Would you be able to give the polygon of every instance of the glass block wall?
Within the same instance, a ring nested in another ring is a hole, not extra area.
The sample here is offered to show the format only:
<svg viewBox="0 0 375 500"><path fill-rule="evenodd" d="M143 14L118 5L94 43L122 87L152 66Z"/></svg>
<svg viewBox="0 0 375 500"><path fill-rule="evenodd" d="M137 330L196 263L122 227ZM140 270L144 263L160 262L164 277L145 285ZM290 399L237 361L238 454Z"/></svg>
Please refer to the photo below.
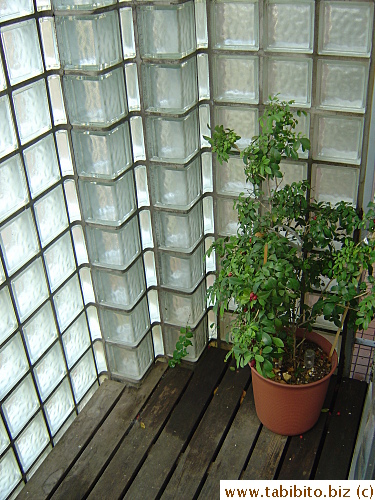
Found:
<svg viewBox="0 0 375 500"><path fill-rule="evenodd" d="M187 359L197 361L210 337L225 338L229 315L218 326L204 294L214 278L215 258L206 259L203 254L217 236L235 234L238 216L233 209L233 199L247 188L238 155L222 166L215 161L204 138L217 123L235 129L242 137L240 147L244 148L258 131L258 118L269 95L279 93L282 99L292 99L308 113L298 126L312 140L312 151L297 161L282 164L288 180L308 178L317 199L362 204L369 142L370 112L373 88L373 1L285 0L248 1L206 0L51 0L0 0L0 469L0 499L17 494L109 371L114 378L140 381L157 355L172 354L181 326L189 325L195 334Z"/></svg>

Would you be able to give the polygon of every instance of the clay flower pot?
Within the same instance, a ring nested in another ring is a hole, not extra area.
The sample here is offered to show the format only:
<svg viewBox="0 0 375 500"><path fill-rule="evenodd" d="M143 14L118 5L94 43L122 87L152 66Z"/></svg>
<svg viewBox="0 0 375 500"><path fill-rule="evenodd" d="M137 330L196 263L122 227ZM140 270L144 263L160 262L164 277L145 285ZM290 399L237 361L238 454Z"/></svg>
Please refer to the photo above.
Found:
<svg viewBox="0 0 375 500"><path fill-rule="evenodd" d="M252 382L256 411L259 419L268 429L278 434L290 436L302 434L312 428L319 418L327 391L330 379L336 368L338 359L336 350L332 357L332 368L329 374L320 380L309 384L299 385L289 385L281 384L265 378L259 374L255 368L251 368L252 374ZM330 342L315 332L306 332L306 339L315 343L323 349L325 353L329 354L331 346ZM303 336L297 332L297 336Z"/></svg>

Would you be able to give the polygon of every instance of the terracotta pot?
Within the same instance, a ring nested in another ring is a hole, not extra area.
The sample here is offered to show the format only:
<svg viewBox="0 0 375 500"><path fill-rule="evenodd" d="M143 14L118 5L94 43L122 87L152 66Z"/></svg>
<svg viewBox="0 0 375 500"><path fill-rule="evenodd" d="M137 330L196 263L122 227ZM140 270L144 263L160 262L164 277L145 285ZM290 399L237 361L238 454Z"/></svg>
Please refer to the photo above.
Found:
<svg viewBox="0 0 375 500"><path fill-rule="evenodd" d="M259 374L255 368L251 368L252 374L252 383L256 410L258 417L264 426L275 433L289 436L302 434L313 427L319 418L327 391L330 379L337 366L338 357L335 351L332 357L332 368L329 374L319 381L308 384L300 385L291 385L281 384L265 378ZM315 332L306 332L306 338L320 346L328 355L331 348L330 342ZM302 334L297 332L297 336L302 337Z"/></svg>

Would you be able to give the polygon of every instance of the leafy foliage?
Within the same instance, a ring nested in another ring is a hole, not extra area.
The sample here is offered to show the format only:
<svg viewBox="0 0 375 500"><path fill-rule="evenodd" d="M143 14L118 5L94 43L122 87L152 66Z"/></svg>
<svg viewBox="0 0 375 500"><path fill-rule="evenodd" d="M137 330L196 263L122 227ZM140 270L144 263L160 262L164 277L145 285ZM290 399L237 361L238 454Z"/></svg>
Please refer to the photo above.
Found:
<svg viewBox="0 0 375 500"><path fill-rule="evenodd" d="M193 336L190 326L185 327L181 327L180 331L180 335L178 340L176 344L176 348L173 353L173 357L169 361L169 366L173 368L178 364L180 364L182 359L187 355L187 348L193 344L190 340Z"/></svg>

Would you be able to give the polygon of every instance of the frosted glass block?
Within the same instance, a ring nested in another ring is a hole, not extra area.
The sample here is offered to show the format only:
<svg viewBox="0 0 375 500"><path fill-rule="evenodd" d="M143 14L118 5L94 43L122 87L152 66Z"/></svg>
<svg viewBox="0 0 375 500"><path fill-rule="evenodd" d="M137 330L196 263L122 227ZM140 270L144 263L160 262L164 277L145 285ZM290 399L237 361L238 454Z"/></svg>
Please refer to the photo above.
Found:
<svg viewBox="0 0 375 500"><path fill-rule="evenodd" d="M54 341L58 335L56 326L52 310L51 303L47 302L33 318L23 326L23 331L29 356L32 363L35 363Z"/></svg>
<svg viewBox="0 0 375 500"><path fill-rule="evenodd" d="M312 59L293 59L267 58L265 66L264 81L265 85L264 94L264 100L267 101L270 94L272 96L277 94L281 100L294 100L296 106L303 107L311 107L312 67Z"/></svg>
<svg viewBox="0 0 375 500"><path fill-rule="evenodd" d="M151 182L150 182L153 204L155 206L180 209L186 209L190 208L202 193L200 158L197 158L187 166L181 168L163 165L152 164L150 168Z"/></svg>
<svg viewBox="0 0 375 500"><path fill-rule="evenodd" d="M49 437L42 413L39 413L28 426L16 441L15 444L22 466L25 472L29 468L43 450L49 441Z"/></svg>
<svg viewBox="0 0 375 500"><path fill-rule="evenodd" d="M183 113L196 104L198 99L197 92L197 67L196 58L194 57L177 64L157 64L143 63L141 68L142 72L143 94L145 109L149 111L153 111L165 113Z"/></svg>
<svg viewBox="0 0 375 500"><path fill-rule="evenodd" d="M120 9L120 18L122 39L123 55L124 59L131 58L135 57L136 53L135 49L134 36L133 18L132 11L131 7L128 7Z"/></svg>
<svg viewBox="0 0 375 500"><path fill-rule="evenodd" d="M259 24L258 1L239 0L235 1L221 0L213 0L211 9L212 13L212 41L214 48L220 49L239 50L258 50L259 46Z"/></svg>
<svg viewBox="0 0 375 500"><path fill-rule="evenodd" d="M320 4L320 13L319 34L318 53L323 54L331 54L366 57L370 56L372 42L373 16L374 8L372 2L347 2L325 1Z"/></svg>
<svg viewBox="0 0 375 500"><path fill-rule="evenodd" d="M4 450L5 450L9 443L9 438L7 432L3 423L2 419L0 419L0 454L2 454ZM0 466L0 472L1 470L1 464Z"/></svg>
<svg viewBox="0 0 375 500"><path fill-rule="evenodd" d="M198 84L199 88L199 100L208 99L210 98L209 79L209 69L208 54L198 54L197 57Z"/></svg>
<svg viewBox="0 0 375 500"><path fill-rule="evenodd" d="M95 9L115 4L117 0L52 0L53 7L57 10L88 10Z"/></svg>
<svg viewBox="0 0 375 500"><path fill-rule="evenodd" d="M241 150L246 148L251 142L253 137L259 133L258 124L258 111L257 109L234 106L216 106L214 114L215 120L215 125L223 124L224 128L229 128L234 130L241 138L236 144Z"/></svg>
<svg viewBox="0 0 375 500"><path fill-rule="evenodd" d="M198 360L204 349L207 343L208 338L207 331L207 320L203 320L196 329L192 330L193 336L190 340L192 343L192 345L187 347L187 355L184 359L188 361L194 362ZM164 341L166 354L173 357L173 353L176 348L176 343L180 335L180 329L172 326L165 325L164 330Z"/></svg>
<svg viewBox="0 0 375 500"><path fill-rule="evenodd" d="M206 254L206 258L205 261L206 263L206 272L212 272L216 271L216 265L215 252L212 252L209 258ZM205 240L205 254L209 249L212 245L214 241L214 237L206 237Z"/></svg>
<svg viewBox="0 0 375 500"><path fill-rule="evenodd" d="M0 490L3 498L7 498L8 496L21 480L22 476L20 471L13 451L9 450L0 461Z"/></svg>
<svg viewBox="0 0 375 500"><path fill-rule="evenodd" d="M75 275L62 287L60 291L55 294L54 301L58 321L61 332L66 328L83 309L83 304L80 285L79 284L78 276Z"/></svg>
<svg viewBox="0 0 375 500"><path fill-rule="evenodd" d="M12 286L18 311L21 321L25 320L48 296L48 290L43 267L41 258L38 258L20 274L12 281Z"/></svg>
<svg viewBox="0 0 375 500"><path fill-rule="evenodd" d="M215 55L214 60L214 74L213 78L214 88L214 99L219 102L233 102L255 104L259 103L259 57L241 56Z"/></svg>
<svg viewBox="0 0 375 500"><path fill-rule="evenodd" d="M62 130L55 133L55 134L61 170L62 175L73 175L74 173L73 168L70 148L67 131Z"/></svg>
<svg viewBox="0 0 375 500"><path fill-rule="evenodd" d="M56 75L52 75L47 78L50 97L51 99L53 119L54 125L64 124L67 122L64 103L63 99L60 76Z"/></svg>
<svg viewBox="0 0 375 500"><path fill-rule="evenodd" d="M190 255L185 255L175 254L168 252L162 252L158 253L158 266L160 278L160 284L165 287L186 292L192 292L204 276L204 257L203 244L200 244L194 252Z"/></svg>
<svg viewBox="0 0 375 500"><path fill-rule="evenodd" d="M147 288L149 288L153 286L157 286L158 282L157 281L154 252L150 251L148 251L143 254L144 265L145 269L146 279Z"/></svg>
<svg viewBox="0 0 375 500"><path fill-rule="evenodd" d="M312 173L312 189L313 197L319 202L329 202L333 204L343 201L350 203L354 206L356 206L357 201L359 178L359 169L355 168L313 164Z"/></svg>
<svg viewBox="0 0 375 500"><path fill-rule="evenodd" d="M70 233L66 233L44 253L44 257L46 265L48 278L52 292L76 269L73 250L71 240Z"/></svg>
<svg viewBox="0 0 375 500"><path fill-rule="evenodd" d="M39 407L39 402L31 376L30 374L25 379L9 397L5 401L2 406L4 413L4 415L13 438L14 438L35 413Z"/></svg>
<svg viewBox="0 0 375 500"><path fill-rule="evenodd" d="M83 313L65 332L62 337L65 354L67 361L68 367L71 368L74 364L81 356L90 345L90 338L86 318Z"/></svg>
<svg viewBox="0 0 375 500"><path fill-rule="evenodd" d="M104 348L103 342L99 341L96 341L93 346L96 365L98 373L100 373L108 371L107 365Z"/></svg>
<svg viewBox="0 0 375 500"><path fill-rule="evenodd" d="M195 292L190 295L183 295L162 290L160 292L161 309L163 316L164 322L174 325L183 326L189 325L193 328L195 327L205 311L205 285L204 281L197 289Z"/></svg>
<svg viewBox="0 0 375 500"><path fill-rule="evenodd" d="M319 116L317 119L317 128L316 139L313 151L313 158L331 161L355 164L360 164L361 160L363 129L363 119L352 117L337 117Z"/></svg>
<svg viewBox="0 0 375 500"><path fill-rule="evenodd" d="M197 48L207 48L208 46L207 18L206 0L195 0L195 10L196 32Z"/></svg>
<svg viewBox="0 0 375 500"><path fill-rule="evenodd" d="M113 231L86 226L88 250L90 257L90 262L96 265L118 269L124 269L133 262L135 258L139 255L141 250L139 228L137 218L134 217L124 226L120 230Z"/></svg>
<svg viewBox="0 0 375 500"><path fill-rule="evenodd" d="M70 373L74 394L76 402L80 401L84 395L96 379L97 375L96 371L92 352L91 350L84 355L84 356L74 369Z"/></svg>
<svg viewBox="0 0 375 500"><path fill-rule="evenodd" d="M106 184L97 182L79 181L79 188L81 196L84 219L89 222L95 222L107 225L114 226L120 225L129 218L136 208L133 173L130 171L123 176L113 184Z"/></svg>
<svg viewBox="0 0 375 500"><path fill-rule="evenodd" d="M199 115L200 137L200 148L210 147L210 143L205 137L211 137L211 112L209 104L203 104L199 106Z"/></svg>
<svg viewBox="0 0 375 500"><path fill-rule="evenodd" d="M28 199L25 177L20 157L21 156L17 155L0 164L0 221L3 220L14 212L19 208L24 206Z"/></svg>
<svg viewBox="0 0 375 500"><path fill-rule="evenodd" d="M147 293L149 306L150 315L150 319L152 324L155 322L161 322L159 306L158 293L156 290L152 290Z"/></svg>
<svg viewBox="0 0 375 500"><path fill-rule="evenodd" d="M216 220L218 233L222 236L228 236L237 234L238 224L238 214L237 210L233 207L234 199L228 199L218 198L216 205Z"/></svg>
<svg viewBox="0 0 375 500"><path fill-rule="evenodd" d="M97 270L93 270L93 276L94 284L99 303L118 308L128 310L134 306L145 290L145 279L142 260L138 259L134 265L129 270L124 273L116 274L112 272Z"/></svg>
<svg viewBox="0 0 375 500"><path fill-rule="evenodd" d="M142 119L140 116L135 116L130 118L130 122L132 142L133 154L134 162L141 160L145 160L146 158L145 149L143 128Z"/></svg>
<svg viewBox="0 0 375 500"><path fill-rule="evenodd" d="M147 171L145 165L136 166L134 170L136 182L137 202L137 207L149 206L150 204L148 187L147 176Z"/></svg>
<svg viewBox="0 0 375 500"><path fill-rule="evenodd" d="M152 328L152 337L154 349L154 354L156 359L159 356L163 356L165 352L164 349L162 330L160 325L156 325L156 326Z"/></svg>
<svg viewBox="0 0 375 500"><path fill-rule="evenodd" d="M35 375L41 398L44 401L63 378L66 373L66 369L60 344L56 343L52 349L48 352L36 366L34 369L34 375Z"/></svg>
<svg viewBox="0 0 375 500"><path fill-rule="evenodd" d="M129 168L132 163L131 147L129 129L129 124L126 122L106 132L92 131L78 131L72 130L72 134L73 144L78 175L108 179L113 179Z"/></svg>
<svg viewBox="0 0 375 500"><path fill-rule="evenodd" d="M60 233L68 226L68 223L62 187L58 186L46 195L35 204L35 210L38 230L41 240L42 246L44 246L48 243Z"/></svg>
<svg viewBox="0 0 375 500"><path fill-rule="evenodd" d="M6 1L2 1L0 4L0 21L4 21L15 18L24 16L30 14L34 12L33 1L31 0L18 0L10 2Z"/></svg>
<svg viewBox="0 0 375 500"><path fill-rule="evenodd" d="M26 357L20 334L18 332L0 351L0 399L3 399L7 393L22 377L25 374L29 367Z"/></svg>
<svg viewBox="0 0 375 500"><path fill-rule="evenodd" d="M0 59L0 91L6 89L7 87L7 85L3 68L3 65Z"/></svg>
<svg viewBox="0 0 375 500"><path fill-rule="evenodd" d="M35 462L31 468L27 471L26 478L28 482L34 474L41 465L48 455L52 450L52 446L50 443L47 447Z"/></svg>
<svg viewBox="0 0 375 500"><path fill-rule="evenodd" d="M187 214L182 213L158 211L154 213L154 221L157 243L159 248L174 251L187 253L191 252L203 235L203 230L202 203L198 202Z"/></svg>
<svg viewBox="0 0 375 500"><path fill-rule="evenodd" d="M5 286L0 292L0 344L4 342L11 333L15 330L17 326L17 322L14 311L10 296L8 287Z"/></svg>
<svg viewBox="0 0 375 500"><path fill-rule="evenodd" d="M368 75L369 68L368 63L357 62L337 61L318 59L317 87L317 100L320 108L358 112L364 113L366 104Z"/></svg>
<svg viewBox="0 0 375 500"><path fill-rule="evenodd" d="M140 52L143 58L181 58L193 52L196 46L195 37L194 3L191 1L180 5L146 6L139 6L137 10Z"/></svg>
<svg viewBox="0 0 375 500"><path fill-rule="evenodd" d="M283 180L277 179L277 187L281 189L282 188L289 184L290 185L294 182L299 182L307 179L307 175L308 169L307 163L297 162L290 162L282 161L280 164L280 170L283 175ZM272 189L276 188L276 184L274 181L270 181L270 186Z"/></svg>
<svg viewBox="0 0 375 500"><path fill-rule="evenodd" d="M13 92L13 98L15 109L18 129L20 135L21 143L24 144L52 128L48 104L45 81L43 79L19 89Z"/></svg>
<svg viewBox="0 0 375 500"><path fill-rule="evenodd" d="M24 150L24 160L31 193L33 197L35 197L60 179L60 172L53 135L51 134Z"/></svg>
<svg viewBox="0 0 375 500"><path fill-rule="evenodd" d="M5 95L6 96L0 97L0 158L11 152L15 150L17 146L17 141L10 109L9 97Z"/></svg>
<svg viewBox="0 0 375 500"><path fill-rule="evenodd" d="M96 76L63 75L63 83L70 122L75 125L106 127L123 118L127 113L125 90L124 74L121 67L112 71Z"/></svg>
<svg viewBox="0 0 375 500"><path fill-rule="evenodd" d="M201 155L202 169L202 179L203 191L204 193L213 191L213 186L212 163L212 157L211 153L202 153Z"/></svg>
<svg viewBox="0 0 375 500"><path fill-rule="evenodd" d="M8 73L11 85L14 85L18 83L41 74L44 70L40 50L36 21L32 19L21 23L13 24L1 28L1 37L3 44Z"/></svg>
<svg viewBox="0 0 375 500"><path fill-rule="evenodd" d="M265 13L265 46L268 50L284 52L298 52L313 53L315 2L311 0L300 0L297 2L293 2L282 0L270 0L265 4L266 8Z"/></svg>
<svg viewBox="0 0 375 500"><path fill-rule="evenodd" d="M57 35L61 64L64 69L94 70L98 71L112 66L120 62L122 58L120 43L120 38L118 16L117 11L113 10L108 12L100 14L92 14L85 16L64 16L55 18Z"/></svg>
<svg viewBox="0 0 375 500"><path fill-rule="evenodd" d="M198 115L196 109L183 118L170 118L148 117L146 122L147 136L147 142L149 158L156 161L160 161L172 163L186 163L195 155L199 148L199 132Z"/></svg>
<svg viewBox="0 0 375 500"><path fill-rule="evenodd" d="M97 311L96 307L92 306L90 306L86 309L89 326L90 335L93 342L96 339L101 339L102 337L101 329L100 325Z"/></svg>
<svg viewBox="0 0 375 500"><path fill-rule="evenodd" d="M91 272L89 268L84 268L79 271L80 280L82 288L84 303L87 304L96 302L91 276Z"/></svg>
<svg viewBox="0 0 375 500"><path fill-rule="evenodd" d="M146 372L153 362L154 357L153 352L151 332L150 332L139 345L136 349L130 349L116 345L106 344L106 348L110 372L115 376L128 379L140 380Z"/></svg>
<svg viewBox="0 0 375 500"><path fill-rule="evenodd" d="M210 196L203 198L203 205L204 227L204 234L214 233L214 217L213 202L213 198Z"/></svg>
<svg viewBox="0 0 375 500"><path fill-rule="evenodd" d="M11 275L37 253L39 249L35 228L35 226L30 209L28 209L4 226L0 231L0 243L3 253L8 274Z"/></svg>
<svg viewBox="0 0 375 500"><path fill-rule="evenodd" d="M249 183L246 182L246 176L244 172L244 164L242 159L238 156L229 156L228 162L223 162L221 165L216 159L215 162L216 188L218 193L220 194L232 196L237 196L241 193L246 193L250 195L253 193L253 186Z"/></svg>
<svg viewBox="0 0 375 500"><path fill-rule="evenodd" d="M5 280L5 274L3 266L1 262L0 263L0 284L2 284ZM1 339L0 342L1 344Z"/></svg>
<svg viewBox="0 0 375 500"><path fill-rule="evenodd" d="M128 107L129 111L141 110L140 102L140 98L138 80L138 72L136 63L125 64L126 89L127 93L127 99Z"/></svg>
<svg viewBox="0 0 375 500"><path fill-rule="evenodd" d="M77 266L88 263L88 256L82 226L75 226L71 228L73 238L75 254L77 259Z"/></svg>
<svg viewBox="0 0 375 500"><path fill-rule="evenodd" d="M57 46L57 42L55 26L53 17L39 17L39 23L41 35L43 50L44 61L46 70L56 69L60 69L60 63L59 54Z"/></svg>
<svg viewBox="0 0 375 500"><path fill-rule="evenodd" d="M141 234L142 247L143 249L153 247L154 245L153 238L153 234L151 222L151 218L150 211L146 210L142 210L139 214L139 218Z"/></svg>
<svg viewBox="0 0 375 500"><path fill-rule="evenodd" d="M76 185L76 180L65 180L64 183L64 189L68 210L69 220L71 223L75 221L81 221L82 217L79 203Z"/></svg>
<svg viewBox="0 0 375 500"><path fill-rule="evenodd" d="M40 11L46 10L50 10L51 8L51 0L36 0L37 9L38 13Z"/></svg>

